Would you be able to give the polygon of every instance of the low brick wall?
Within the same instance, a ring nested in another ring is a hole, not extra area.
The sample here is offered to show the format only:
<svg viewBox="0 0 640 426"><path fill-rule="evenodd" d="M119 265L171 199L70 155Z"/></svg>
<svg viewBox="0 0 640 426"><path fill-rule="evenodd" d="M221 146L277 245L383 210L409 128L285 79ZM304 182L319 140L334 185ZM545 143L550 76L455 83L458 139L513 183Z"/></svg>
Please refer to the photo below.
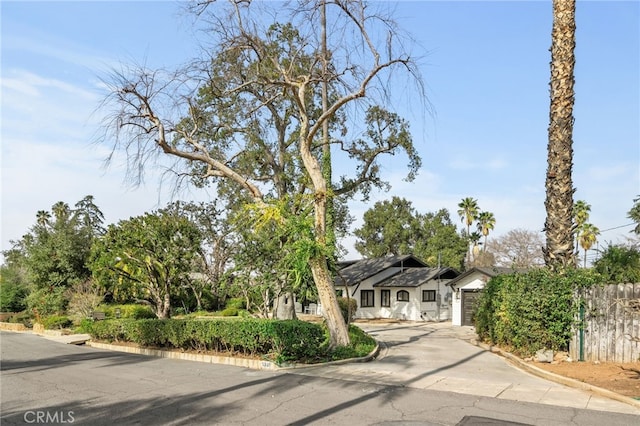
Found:
<svg viewBox="0 0 640 426"><path fill-rule="evenodd" d="M0 330L9 331L26 331L28 330L23 323L14 323L0 322Z"/></svg>

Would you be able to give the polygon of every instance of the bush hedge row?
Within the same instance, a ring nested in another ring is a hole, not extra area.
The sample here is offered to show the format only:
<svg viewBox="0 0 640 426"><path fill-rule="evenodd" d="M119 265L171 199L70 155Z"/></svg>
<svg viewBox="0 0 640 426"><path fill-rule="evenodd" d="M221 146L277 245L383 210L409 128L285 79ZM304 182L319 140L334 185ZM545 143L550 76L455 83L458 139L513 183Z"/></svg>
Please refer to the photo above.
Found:
<svg viewBox="0 0 640 426"><path fill-rule="evenodd" d="M592 286L599 282L598 275L589 270L571 269L558 273L545 268L540 268L527 273L500 275L488 281L479 300L475 316L475 325L476 331L482 340L511 349L516 353L525 356L532 355L540 349L567 350L578 317L577 313L580 305L579 293L581 288Z"/></svg>
<svg viewBox="0 0 640 426"><path fill-rule="evenodd" d="M157 318L151 307L138 304L101 304L94 310L98 312L104 312L107 318L117 318L116 311L119 310L119 317L125 319L129 318L132 319L148 319Z"/></svg>
<svg viewBox="0 0 640 426"><path fill-rule="evenodd" d="M323 356L322 351L325 334L322 325L293 320L282 321L263 319L215 319L211 320L169 319L164 320L150 319L135 320L129 319L94 321L87 330L94 339L115 342L133 342L143 346L189 350L224 352L249 356L262 356L278 362L299 360L316 359Z"/></svg>

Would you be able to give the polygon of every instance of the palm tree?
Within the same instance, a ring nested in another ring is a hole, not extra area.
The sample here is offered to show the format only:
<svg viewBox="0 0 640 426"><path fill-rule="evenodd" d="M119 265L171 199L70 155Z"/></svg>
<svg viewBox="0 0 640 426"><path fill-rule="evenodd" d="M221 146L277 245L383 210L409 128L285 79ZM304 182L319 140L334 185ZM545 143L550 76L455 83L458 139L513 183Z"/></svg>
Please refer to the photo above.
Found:
<svg viewBox="0 0 640 426"><path fill-rule="evenodd" d="M548 130L548 160L545 187L546 191L545 207L547 215L545 223L546 246L543 250L545 263L553 268L559 268L567 266L575 266L575 257L573 243L573 195L574 189L572 181L573 147L572 135L573 127L575 43L575 0L553 0L553 15L551 57L550 96L550 122Z"/></svg>
<svg viewBox="0 0 640 426"><path fill-rule="evenodd" d="M471 232L470 227L476 219L478 215L479 211L477 200L471 197L463 198L458 205L459 208L458 213L461 218L462 222L466 224L467 229L467 238L470 244ZM467 254L467 265L470 260L469 252Z"/></svg>
<svg viewBox="0 0 640 426"><path fill-rule="evenodd" d="M633 232L640 235L640 195L633 200L634 204L627 214L628 214L628 218L632 220L636 225L632 232Z"/></svg>
<svg viewBox="0 0 640 426"><path fill-rule="evenodd" d="M59 201L52 206L52 210L57 223L62 223L66 222L69 218L71 211L69 205L63 201Z"/></svg>
<svg viewBox="0 0 640 426"><path fill-rule="evenodd" d="M486 251L487 243L487 238L490 231L494 229L496 221L493 213L489 212L481 212L477 218L478 222L477 224L478 230L484 237L484 244L483 251L487 252Z"/></svg>
<svg viewBox="0 0 640 426"><path fill-rule="evenodd" d="M482 236L479 232L474 232L469 235L469 239L471 243L472 247L472 251L474 259L474 261L476 261L479 253L480 251L479 246L479 242Z"/></svg>
<svg viewBox="0 0 640 426"><path fill-rule="evenodd" d="M49 224L50 223L51 215L48 211L44 210L39 210L36 215L37 223L39 225L46 228Z"/></svg>
<svg viewBox="0 0 640 426"><path fill-rule="evenodd" d="M591 206L583 200L579 200L574 203L573 212L575 232L575 249L576 259L579 253L580 243L580 233L583 226L589 219L591 208Z"/></svg>
<svg viewBox="0 0 640 426"><path fill-rule="evenodd" d="M599 228L592 224L588 223L584 223L580 230L580 239L579 239L581 247L584 249L584 266L586 269L587 261L587 251L597 242L597 237L600 233Z"/></svg>

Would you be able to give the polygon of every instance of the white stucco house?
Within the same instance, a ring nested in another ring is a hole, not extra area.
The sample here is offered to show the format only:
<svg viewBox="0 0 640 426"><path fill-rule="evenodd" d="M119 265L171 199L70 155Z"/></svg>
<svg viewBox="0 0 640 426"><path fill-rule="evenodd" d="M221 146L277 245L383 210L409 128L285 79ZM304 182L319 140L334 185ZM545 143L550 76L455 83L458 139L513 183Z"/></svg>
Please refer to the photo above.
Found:
<svg viewBox="0 0 640 426"><path fill-rule="evenodd" d="M460 274L452 268L431 268L412 255L402 255L360 260L342 263L335 280L336 291L344 296L348 290L349 297L355 298L358 303L355 318L392 318L417 321L450 321L452 313L451 309L452 289L446 284Z"/></svg>
<svg viewBox="0 0 640 426"><path fill-rule="evenodd" d="M477 300L488 281L497 275L518 272L512 268L494 267L474 267L457 276L457 277L447 282L447 286L451 288L453 294L452 301L452 315L451 320L453 326L470 326L474 325L473 316Z"/></svg>

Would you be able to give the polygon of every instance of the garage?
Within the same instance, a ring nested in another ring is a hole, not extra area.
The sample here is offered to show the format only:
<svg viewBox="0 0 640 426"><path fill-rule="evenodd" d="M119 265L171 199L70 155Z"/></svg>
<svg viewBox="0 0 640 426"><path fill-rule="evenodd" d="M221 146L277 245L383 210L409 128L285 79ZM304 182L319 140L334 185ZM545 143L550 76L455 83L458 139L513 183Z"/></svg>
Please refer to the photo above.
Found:
<svg viewBox="0 0 640 426"><path fill-rule="evenodd" d="M474 326L473 315L474 315L477 304L479 298L482 293L478 288L473 290L462 290L462 326Z"/></svg>
<svg viewBox="0 0 640 426"><path fill-rule="evenodd" d="M457 326L474 326L473 317L475 307L485 285L491 278L500 274L513 273L514 269L510 268L488 267L474 267L448 282L446 285L451 287L453 296L452 301L452 325Z"/></svg>

